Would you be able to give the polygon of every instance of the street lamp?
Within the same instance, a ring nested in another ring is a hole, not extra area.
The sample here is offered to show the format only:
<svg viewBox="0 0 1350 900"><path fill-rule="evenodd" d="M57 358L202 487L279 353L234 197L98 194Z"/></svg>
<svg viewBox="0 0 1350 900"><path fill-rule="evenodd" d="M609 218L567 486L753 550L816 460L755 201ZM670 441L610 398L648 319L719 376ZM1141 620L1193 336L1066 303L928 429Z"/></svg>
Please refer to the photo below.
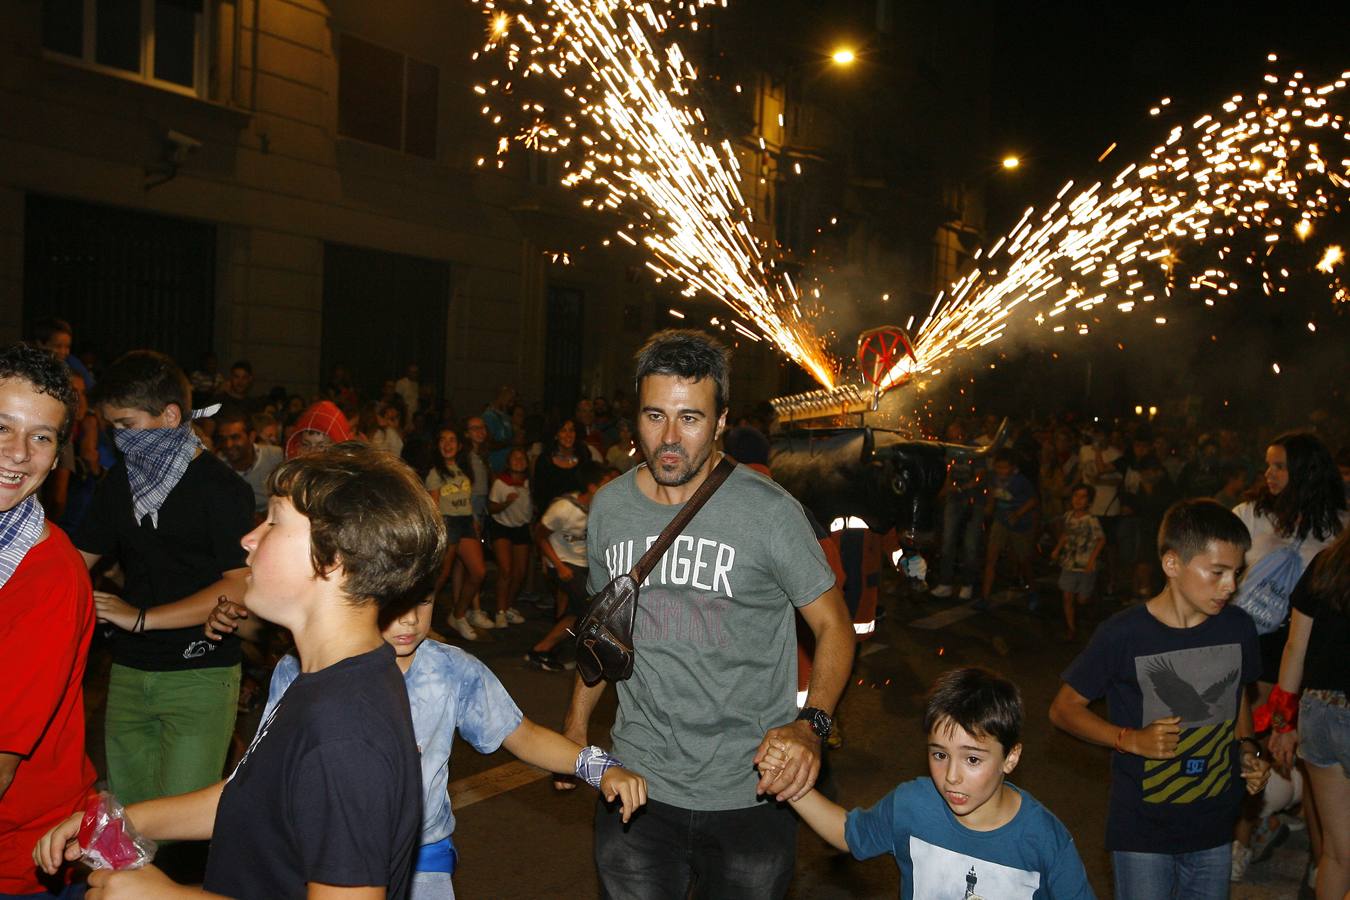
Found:
<svg viewBox="0 0 1350 900"><path fill-rule="evenodd" d="M847 67L853 64L858 59L854 50L847 48L840 48L833 52L830 58L835 65Z"/></svg>
<svg viewBox="0 0 1350 900"><path fill-rule="evenodd" d="M1019 168L1021 162L1020 158L1015 155L1008 155L1003 158L1001 162L1003 168L1010 171Z"/></svg>

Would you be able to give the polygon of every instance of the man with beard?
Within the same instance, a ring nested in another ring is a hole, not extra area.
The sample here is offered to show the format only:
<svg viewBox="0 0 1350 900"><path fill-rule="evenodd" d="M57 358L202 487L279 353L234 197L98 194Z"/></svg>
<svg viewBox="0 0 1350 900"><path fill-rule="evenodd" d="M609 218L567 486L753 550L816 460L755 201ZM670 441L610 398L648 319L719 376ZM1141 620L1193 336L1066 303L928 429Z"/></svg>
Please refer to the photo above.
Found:
<svg viewBox="0 0 1350 900"><path fill-rule="evenodd" d="M253 493L255 521L260 521L266 514L268 502L267 481L271 474L285 459L280 447L259 443L249 415L243 407L230 405L215 416L216 426L215 443L219 456L237 474L247 482Z"/></svg>
<svg viewBox="0 0 1350 900"><path fill-rule="evenodd" d="M641 587L634 637L636 660L632 678L617 684L619 707L612 733L615 756L649 776L649 805L625 827L618 810L600 803L595 817L595 858L607 897L685 896L692 883L703 897L778 898L787 891L795 861L795 818L783 801L800 797L812 786L819 771L821 749L852 660L853 631L834 576L798 502L766 477L740 465L685 528ZM594 594L613 577L627 572L722 459L714 447L726 425L729 369L727 349L698 331L670 330L655 334L637 355L638 442L647 461L599 490L591 506L587 538L589 589ZM796 710L794 609L799 610L816 639L816 657L805 709ZM566 722L566 736L585 744L587 726L604 684L588 687L578 678ZM787 748L771 767L764 757L771 743Z"/></svg>

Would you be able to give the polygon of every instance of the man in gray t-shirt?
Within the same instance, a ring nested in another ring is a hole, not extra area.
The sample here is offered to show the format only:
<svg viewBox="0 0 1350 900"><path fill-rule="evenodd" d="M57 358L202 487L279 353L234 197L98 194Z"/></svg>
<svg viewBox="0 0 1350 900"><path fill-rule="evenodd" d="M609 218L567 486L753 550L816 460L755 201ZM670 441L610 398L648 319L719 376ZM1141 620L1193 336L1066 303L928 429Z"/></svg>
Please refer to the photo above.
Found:
<svg viewBox="0 0 1350 900"><path fill-rule="evenodd" d="M635 634L636 661L632 678L617 684L619 707L612 733L615 756L649 779L649 804L625 829L618 815L602 805L596 816L596 862L607 897L683 896L692 881L709 897L780 897L786 892L795 860L795 817L780 801L800 796L812 786L819 771L820 749L851 664L854 638L845 605L800 504L774 482L739 466L683 531L640 589ZM714 445L725 426L728 364L724 347L697 331L665 331L654 336L638 355L638 439L647 462L604 487L593 501L588 528L589 588L592 593L631 567L720 461ZM796 711L794 610L799 610L818 641L805 710ZM604 685L588 688L578 678L567 718L566 734L584 745L588 720ZM784 762L756 771L771 743Z"/></svg>
<svg viewBox="0 0 1350 900"><path fill-rule="evenodd" d="M266 484L271 474L285 459L280 447L256 443L257 436L246 410L239 405L223 408L215 417L216 425L215 444L219 456L242 478L248 483L253 492L255 517L266 517L269 497Z"/></svg>

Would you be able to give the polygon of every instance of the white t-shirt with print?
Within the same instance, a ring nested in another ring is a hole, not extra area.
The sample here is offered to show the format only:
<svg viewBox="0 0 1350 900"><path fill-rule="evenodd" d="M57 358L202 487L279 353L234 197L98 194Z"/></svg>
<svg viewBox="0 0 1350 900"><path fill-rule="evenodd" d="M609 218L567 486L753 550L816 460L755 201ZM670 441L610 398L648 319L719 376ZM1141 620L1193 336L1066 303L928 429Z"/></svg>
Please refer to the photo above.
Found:
<svg viewBox="0 0 1350 900"><path fill-rule="evenodd" d="M586 540L588 512L575 502L575 494L568 494L556 499L548 508L541 520L541 524L550 531L548 541L560 560L568 566L587 567Z"/></svg>

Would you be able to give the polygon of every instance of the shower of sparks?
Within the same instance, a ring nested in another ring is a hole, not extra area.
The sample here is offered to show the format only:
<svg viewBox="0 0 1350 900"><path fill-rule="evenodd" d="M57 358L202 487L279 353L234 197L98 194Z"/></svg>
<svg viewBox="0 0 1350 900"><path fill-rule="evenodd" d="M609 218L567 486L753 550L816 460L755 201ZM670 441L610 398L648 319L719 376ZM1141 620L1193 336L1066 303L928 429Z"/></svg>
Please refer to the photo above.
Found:
<svg viewBox="0 0 1350 900"><path fill-rule="evenodd" d="M1044 213L1029 208L1009 234L975 255L976 267L939 295L914 336L915 359L893 369L886 382L895 385L913 372L938 373L944 359L998 341L1010 324L1029 318L1055 332L1088 330L1087 322L1066 323L1107 303L1126 314L1180 294L1202 297L1208 306L1240 289L1240 275L1231 270L1236 262L1257 273L1266 296L1285 293L1289 271L1269 261L1278 242L1311 234L1314 220L1342 209L1350 183L1350 136L1343 116L1329 109L1334 99L1342 103L1349 71L1332 83L1313 87L1297 71L1284 80L1267 74L1264 89L1250 97L1234 96L1218 112L1175 127L1144 163L1126 166L1108 185L1098 182L1065 201L1073 185L1067 183ZM1194 245L1218 246L1217 260L1183 271L1182 252ZM1328 247L1316 269L1329 274L1344 257L1340 246ZM1260 244L1257 249L1234 251L1239 234ZM1344 300L1345 287L1332 285L1336 300ZM1165 100L1149 112L1157 116L1171 101ZM1167 317L1154 313L1155 323L1166 324Z"/></svg>
<svg viewBox="0 0 1350 900"><path fill-rule="evenodd" d="M731 143L711 138L701 110L688 99L697 72L668 32L698 29L697 13L702 7L724 4L723 0L476 0L491 22L485 53L502 56L510 76L475 88L476 94L501 96L503 107L483 106L483 114L513 139L541 153L557 154L562 161L564 186L581 189L584 205L602 213L621 212L631 221L617 236L632 246L643 245L653 258L646 264L658 280L672 280L686 297L704 293L725 303L828 388L834 383L837 366L809 321L812 309L786 272L776 268L740 189L741 174ZM549 80L549 99L524 98L523 82ZM504 136L498 144L498 168L512 141Z"/></svg>
<svg viewBox="0 0 1350 900"><path fill-rule="evenodd" d="M1334 268L1344 260L1344 250L1338 245L1331 245L1325 250L1323 255L1315 268L1319 271L1327 274L1331 274Z"/></svg>

